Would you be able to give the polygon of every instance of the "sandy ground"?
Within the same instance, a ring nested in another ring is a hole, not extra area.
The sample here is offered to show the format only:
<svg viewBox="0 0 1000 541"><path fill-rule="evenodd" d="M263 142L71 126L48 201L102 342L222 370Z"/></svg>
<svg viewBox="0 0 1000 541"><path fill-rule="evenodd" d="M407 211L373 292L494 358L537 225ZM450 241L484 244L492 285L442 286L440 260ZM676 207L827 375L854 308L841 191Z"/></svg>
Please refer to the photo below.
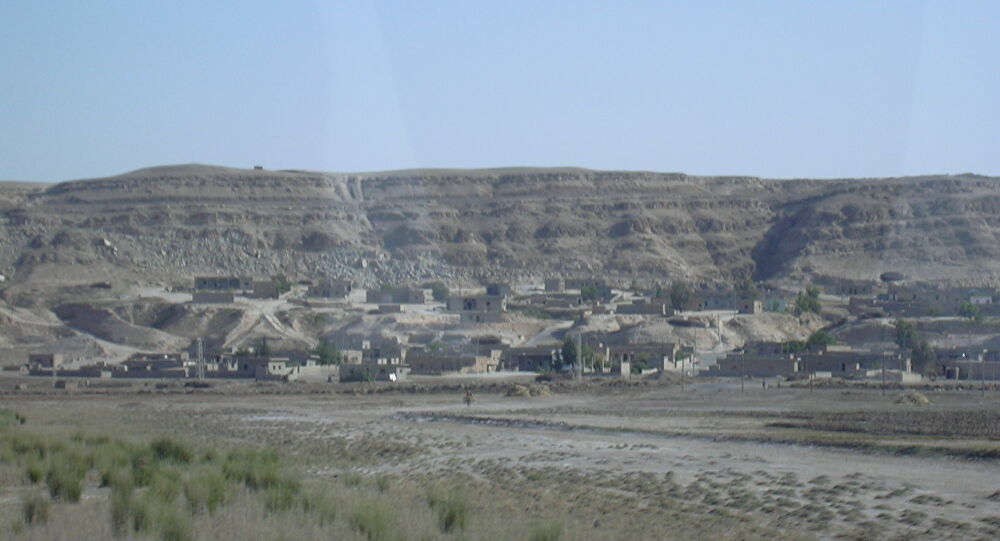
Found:
<svg viewBox="0 0 1000 541"><path fill-rule="evenodd" d="M167 430L191 437L230 444L270 444L314 456L333 456L364 445L367 453L349 464L315 459L304 466L310 476L337 476L348 470L364 474L445 475L460 472L489 479L496 475L528 475L532 472L572 472L586 479L632 479L634 475L673 478L678 482L724 495L737 490L778 506L785 500L828 509L822 537L847 532L869 520L881 533L923 538L974 538L987 532L980 525L1000 518L1000 461L938 456L905 456L812 444L767 443L751 436L774 436L773 422L794 414L817 412L893 412L915 407L894 404L895 394L861 391L791 389L738 391L738 387L702 384L681 394L676 386L592 389L544 398L508 398L497 392L475 394L473 405L464 405L462 391L438 393L322 394L262 394L253 385L233 394L154 394L135 396L65 396L5 397L4 401L28 413L71 424L76 416L67 412L67 405L95 423L123 423L130 431ZM950 391L936 395L926 411L974 412L1000 410L1000 397ZM890 434L879 436L880 443L961 444L958 438L911 437ZM974 438L968 443L1000 448L997 441Z"/></svg>

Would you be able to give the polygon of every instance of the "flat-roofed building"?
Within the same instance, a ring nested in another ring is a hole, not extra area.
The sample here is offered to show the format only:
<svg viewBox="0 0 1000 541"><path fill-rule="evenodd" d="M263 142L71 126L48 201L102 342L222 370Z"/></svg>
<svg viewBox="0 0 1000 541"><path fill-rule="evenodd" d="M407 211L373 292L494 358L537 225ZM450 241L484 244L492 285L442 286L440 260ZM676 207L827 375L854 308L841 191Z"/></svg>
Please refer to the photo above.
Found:
<svg viewBox="0 0 1000 541"><path fill-rule="evenodd" d="M307 295L310 297L335 299L342 300L349 302L365 302L366 298L366 290L355 286L353 282L346 280L328 280L320 282L309 287Z"/></svg>
<svg viewBox="0 0 1000 541"><path fill-rule="evenodd" d="M199 276L194 278L194 290L200 290L223 291L251 291L253 288L254 280L248 277L226 276Z"/></svg>
<svg viewBox="0 0 1000 541"><path fill-rule="evenodd" d="M464 311L477 312L501 312L506 311L507 306L506 296L488 295L476 295L474 296L453 296L448 298L446 304L447 311L460 312Z"/></svg>

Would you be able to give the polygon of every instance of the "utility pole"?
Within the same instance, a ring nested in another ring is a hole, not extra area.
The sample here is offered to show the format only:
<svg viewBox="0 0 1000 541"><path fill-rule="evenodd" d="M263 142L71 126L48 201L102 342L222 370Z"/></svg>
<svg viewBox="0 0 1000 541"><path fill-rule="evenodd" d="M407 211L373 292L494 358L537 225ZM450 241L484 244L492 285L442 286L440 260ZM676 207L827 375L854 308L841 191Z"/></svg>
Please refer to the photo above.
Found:
<svg viewBox="0 0 1000 541"><path fill-rule="evenodd" d="M814 392L813 391L813 384L814 376L812 372L807 371L808 377L809 377L810 389L810 393Z"/></svg>
<svg viewBox="0 0 1000 541"><path fill-rule="evenodd" d="M682 356L681 363L681 390L682 394L684 392L685 380L685 372L684 359Z"/></svg>
<svg viewBox="0 0 1000 541"><path fill-rule="evenodd" d="M744 391L745 383L745 349L743 349L740 356L741 358L741 393L745 392Z"/></svg>
<svg viewBox="0 0 1000 541"><path fill-rule="evenodd" d="M698 353L697 342L697 328L695 328L694 333L694 344L691 357L692 365L696 363L700 364L697 357Z"/></svg>
<svg viewBox="0 0 1000 541"><path fill-rule="evenodd" d="M198 380L203 380L205 377L205 364L203 346L203 340L200 336L196 341L197 347L197 364L196 371Z"/></svg>
<svg viewBox="0 0 1000 541"><path fill-rule="evenodd" d="M981 359L981 394L984 399L985 397L985 392L986 388L985 379L985 366L987 353L987 349L983 349Z"/></svg>
<svg viewBox="0 0 1000 541"><path fill-rule="evenodd" d="M582 345L582 333L577 333L576 339L577 351L577 373L578 375L577 380L582 382L583 378L583 362L584 364Z"/></svg>
<svg viewBox="0 0 1000 541"><path fill-rule="evenodd" d="M886 386L885 359L885 353L882 354L881 365L882 379L881 394L883 395L885 394Z"/></svg>

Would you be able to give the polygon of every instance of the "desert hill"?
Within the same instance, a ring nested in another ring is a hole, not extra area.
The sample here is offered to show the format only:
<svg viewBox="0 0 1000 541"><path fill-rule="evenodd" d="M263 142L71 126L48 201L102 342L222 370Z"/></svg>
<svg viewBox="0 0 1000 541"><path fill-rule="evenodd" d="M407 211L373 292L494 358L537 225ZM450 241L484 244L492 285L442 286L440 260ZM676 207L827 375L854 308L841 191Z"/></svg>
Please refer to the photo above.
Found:
<svg viewBox="0 0 1000 541"><path fill-rule="evenodd" d="M676 173L597 171L569 168L515 168L472 170L420 170L367 173L250 170L199 165L152 167L112 177L48 184L0 183L0 270L7 278L8 295L100 280L121 283L185 283L196 273L285 274L293 278L350 277L368 285L444 277L450 279L537 277L552 273L666 280L676 276L696 281L721 281L752 274L755 278L804 280L827 276L872 280L886 270L903 270L910 278L959 282L994 282L1000 273L1000 245L997 241L1000 189L997 179L969 174L880 179L778 180L736 176L699 177Z"/></svg>

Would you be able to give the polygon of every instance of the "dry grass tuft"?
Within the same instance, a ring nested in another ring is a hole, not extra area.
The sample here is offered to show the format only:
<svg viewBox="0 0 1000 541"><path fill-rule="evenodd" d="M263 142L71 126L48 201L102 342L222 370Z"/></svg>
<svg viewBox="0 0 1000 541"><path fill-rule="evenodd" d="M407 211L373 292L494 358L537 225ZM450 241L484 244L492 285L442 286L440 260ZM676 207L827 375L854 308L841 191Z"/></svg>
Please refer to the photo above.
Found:
<svg viewBox="0 0 1000 541"><path fill-rule="evenodd" d="M910 392L898 396L895 400L895 404L921 406L930 404L931 402L926 396L918 392Z"/></svg>

